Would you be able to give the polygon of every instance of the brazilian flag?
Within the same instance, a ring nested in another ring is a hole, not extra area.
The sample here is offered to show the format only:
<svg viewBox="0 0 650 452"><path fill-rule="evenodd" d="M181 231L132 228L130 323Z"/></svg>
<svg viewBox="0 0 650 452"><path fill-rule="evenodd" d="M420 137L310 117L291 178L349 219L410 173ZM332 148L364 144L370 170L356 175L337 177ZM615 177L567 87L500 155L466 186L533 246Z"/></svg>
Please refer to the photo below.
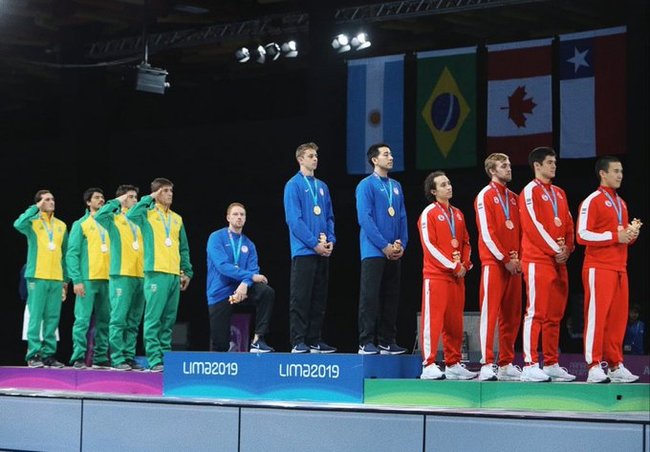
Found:
<svg viewBox="0 0 650 452"><path fill-rule="evenodd" d="M417 153L416 160L417 169L435 169L471 167L476 165L476 47L470 47L417 53L417 65L418 83L417 87L416 142Z"/></svg>

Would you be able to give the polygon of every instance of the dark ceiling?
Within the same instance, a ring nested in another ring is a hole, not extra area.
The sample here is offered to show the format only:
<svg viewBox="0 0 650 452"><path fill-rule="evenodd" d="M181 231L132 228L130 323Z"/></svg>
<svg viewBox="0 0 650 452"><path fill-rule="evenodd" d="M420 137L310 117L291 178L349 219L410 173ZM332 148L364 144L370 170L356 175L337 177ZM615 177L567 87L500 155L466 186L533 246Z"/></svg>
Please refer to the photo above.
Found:
<svg viewBox="0 0 650 452"><path fill-rule="evenodd" d="M174 83L189 83L191 78L183 75L200 71L212 74L213 80L241 77L255 77L266 71L289 71L305 68L318 45L324 53L333 34L341 30L368 30L374 45L363 52L367 56L552 36L561 33L625 24L639 15L647 17L647 0L562 0L552 1L530 0L425 0L381 3L361 0L354 2L331 1L239 0L218 1L196 0L1 0L0 5L0 116L11 115L55 96L66 71L90 71L98 67L108 67L107 71L118 79L143 57L142 37L145 26L149 42L149 60L152 65L165 68L174 67ZM237 64L233 56L237 47L287 38L297 39L300 57L274 65Z"/></svg>

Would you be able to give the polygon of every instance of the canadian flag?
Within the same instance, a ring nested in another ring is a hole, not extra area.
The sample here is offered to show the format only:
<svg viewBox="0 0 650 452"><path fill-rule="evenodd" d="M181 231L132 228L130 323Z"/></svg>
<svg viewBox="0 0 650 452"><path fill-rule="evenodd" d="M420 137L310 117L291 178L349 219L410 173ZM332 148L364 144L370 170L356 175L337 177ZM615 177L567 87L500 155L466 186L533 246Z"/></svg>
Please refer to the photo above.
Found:
<svg viewBox="0 0 650 452"><path fill-rule="evenodd" d="M526 164L528 154L535 146L552 146L552 51L551 44L552 40L548 38L538 40L492 45L487 46L488 58L487 153L502 152L509 155L512 164Z"/></svg>

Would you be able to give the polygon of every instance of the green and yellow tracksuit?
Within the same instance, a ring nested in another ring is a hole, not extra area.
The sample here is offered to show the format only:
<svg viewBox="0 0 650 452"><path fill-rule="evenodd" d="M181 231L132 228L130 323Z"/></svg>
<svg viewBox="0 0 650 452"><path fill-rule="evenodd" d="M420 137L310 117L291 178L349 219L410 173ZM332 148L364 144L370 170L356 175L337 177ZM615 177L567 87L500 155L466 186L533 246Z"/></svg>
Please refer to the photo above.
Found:
<svg viewBox="0 0 650 452"><path fill-rule="evenodd" d="M110 252L110 237L105 228L98 224L87 210L85 215L74 223L71 229L66 257L67 270L74 285L82 283L85 288L85 296L77 295L75 301L75 320L72 333L73 345L73 352L70 360L71 364L80 359L84 359L87 349L87 335L91 317L94 312L95 322L94 351L93 364L103 364L108 362L108 329L110 317L110 303L108 293L108 283Z"/></svg>
<svg viewBox="0 0 650 452"><path fill-rule="evenodd" d="M27 361L38 355L43 359L51 357L55 354L57 346L55 333L59 323L63 293L63 288L67 280L65 261L68 237L66 224L52 215L40 212L36 205L31 205L14 223L14 227L27 237L28 250L25 277L27 282L28 294L27 301L30 313L27 336L28 348L26 356ZM43 330L43 340L40 339L41 323Z"/></svg>
<svg viewBox="0 0 650 452"><path fill-rule="evenodd" d="M162 363L163 353L171 350L172 330L176 318L180 294L180 272L192 278L193 273L190 261L188 241L181 216L159 204L155 203L152 197L147 195L142 197L138 203L127 213L127 217L141 227L144 244L144 292L145 296L144 333L145 349L150 368Z"/></svg>
<svg viewBox="0 0 650 452"><path fill-rule="evenodd" d="M114 367L134 359L137 340L138 331L142 318L145 304L143 287L144 275L144 250L142 233L138 225L126 218L126 209L122 208L119 200L115 199L106 203L95 215L96 221L108 230L111 247L111 255L109 275L109 291L111 311L109 329L109 340L111 351L111 360Z"/></svg>

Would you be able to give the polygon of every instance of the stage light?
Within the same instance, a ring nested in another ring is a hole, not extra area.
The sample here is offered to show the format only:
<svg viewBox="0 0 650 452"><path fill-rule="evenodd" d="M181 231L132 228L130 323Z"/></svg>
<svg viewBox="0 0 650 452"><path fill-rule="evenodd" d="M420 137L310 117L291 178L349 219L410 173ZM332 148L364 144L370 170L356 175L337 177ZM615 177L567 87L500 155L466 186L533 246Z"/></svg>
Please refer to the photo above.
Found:
<svg viewBox="0 0 650 452"><path fill-rule="evenodd" d="M249 50L245 47L242 47L235 52L235 56L236 60L240 63L245 63L249 61L250 59L250 54Z"/></svg>
<svg viewBox="0 0 650 452"><path fill-rule="evenodd" d="M339 53L348 52L351 48L347 34L338 34L333 40L331 44L334 49Z"/></svg>
<svg viewBox="0 0 650 452"><path fill-rule="evenodd" d="M258 46L254 52L255 60L257 63L262 64L266 61L266 51L262 45L258 45Z"/></svg>
<svg viewBox="0 0 650 452"><path fill-rule="evenodd" d="M266 56L272 61L276 60L280 57L281 51L280 47L277 43L273 42L272 42L265 45L264 48L266 52Z"/></svg>
<svg viewBox="0 0 650 452"><path fill-rule="evenodd" d="M170 87L170 83L165 80L169 73L163 69L153 67L147 63L143 62L140 65L136 66L136 90L150 93L163 94L165 93L165 89Z"/></svg>
<svg viewBox="0 0 650 452"><path fill-rule="evenodd" d="M297 43L293 40L292 40L282 44L281 49L282 52L285 58L294 58L298 56Z"/></svg>
<svg viewBox="0 0 650 452"><path fill-rule="evenodd" d="M367 48L371 46L371 43L366 33L360 32L351 40L351 46L356 50L362 50Z"/></svg>

